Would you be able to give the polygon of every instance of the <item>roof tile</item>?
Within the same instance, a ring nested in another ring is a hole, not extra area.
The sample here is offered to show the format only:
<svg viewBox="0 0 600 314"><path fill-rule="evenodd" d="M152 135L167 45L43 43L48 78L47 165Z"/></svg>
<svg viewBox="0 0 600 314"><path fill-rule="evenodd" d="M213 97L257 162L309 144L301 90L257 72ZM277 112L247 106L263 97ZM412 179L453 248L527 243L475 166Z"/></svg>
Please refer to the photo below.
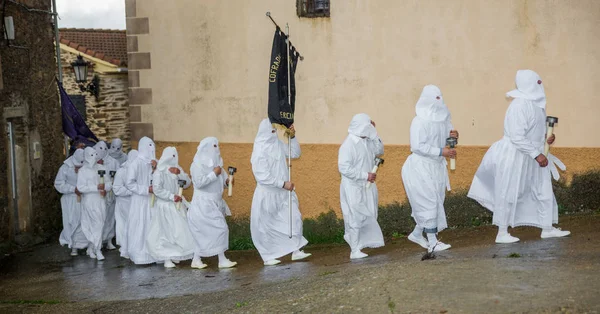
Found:
<svg viewBox="0 0 600 314"><path fill-rule="evenodd" d="M127 42L125 30L93 29L86 29L64 28L59 30L60 36L60 42L76 49L84 53L109 62L118 66L127 66Z"/></svg>

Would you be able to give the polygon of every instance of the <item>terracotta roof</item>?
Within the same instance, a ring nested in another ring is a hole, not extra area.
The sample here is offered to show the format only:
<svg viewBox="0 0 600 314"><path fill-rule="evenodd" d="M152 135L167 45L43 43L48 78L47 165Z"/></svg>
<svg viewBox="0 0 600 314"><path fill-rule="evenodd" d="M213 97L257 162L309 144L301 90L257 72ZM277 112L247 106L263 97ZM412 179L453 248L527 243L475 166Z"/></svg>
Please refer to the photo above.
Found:
<svg viewBox="0 0 600 314"><path fill-rule="evenodd" d="M127 47L126 30L91 29L63 28L59 30L60 42L86 54L119 66L127 67Z"/></svg>

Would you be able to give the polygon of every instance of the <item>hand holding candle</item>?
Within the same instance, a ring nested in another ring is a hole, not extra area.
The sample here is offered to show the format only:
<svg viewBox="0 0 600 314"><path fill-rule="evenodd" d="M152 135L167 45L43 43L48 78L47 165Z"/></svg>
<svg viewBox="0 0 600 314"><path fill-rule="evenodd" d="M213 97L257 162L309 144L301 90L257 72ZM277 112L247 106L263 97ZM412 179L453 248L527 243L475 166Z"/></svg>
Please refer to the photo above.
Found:
<svg viewBox="0 0 600 314"><path fill-rule="evenodd" d="M151 179L150 182L149 193L151 193L150 207L153 207L154 205L155 199L155 195L153 194L152 181Z"/></svg>
<svg viewBox="0 0 600 314"><path fill-rule="evenodd" d="M99 183L100 181L99 188L100 190L104 190L104 183L105 185L104 176L106 173L106 171L104 170L98 170L98 175L100 176ZM104 193L104 196L101 192L102 197L106 196L105 195ZM100 189L100 186L102 186L102 189Z"/></svg>
<svg viewBox="0 0 600 314"><path fill-rule="evenodd" d="M453 151L457 144L457 138L453 137L449 137L446 141L447 146L451 149L452 149ZM456 168L456 160L454 157L456 154L450 156L450 170L455 170Z"/></svg>
<svg viewBox="0 0 600 314"><path fill-rule="evenodd" d="M175 196L179 196L180 200L178 203L176 200L176 208L179 209L182 202L183 194L183 187L185 186L186 182L186 180L178 180L179 189L178 190L178 195Z"/></svg>
<svg viewBox="0 0 600 314"><path fill-rule="evenodd" d="M234 173L237 172L237 168L230 166L228 168L229 175L228 186L228 196L230 197L232 196L232 192L233 184Z"/></svg>
<svg viewBox="0 0 600 314"><path fill-rule="evenodd" d="M377 171L380 165L383 165L384 161L385 160L378 157L376 157L375 160L375 164L373 168L371 173L376 174ZM367 181L366 187L367 189L370 188L371 184L370 180L368 183Z"/></svg>
<svg viewBox="0 0 600 314"><path fill-rule="evenodd" d="M549 152L550 146L549 139L553 136L553 132L554 124L559 122L557 117L548 116L546 119L547 127L546 138L544 151L544 155L547 157Z"/></svg>

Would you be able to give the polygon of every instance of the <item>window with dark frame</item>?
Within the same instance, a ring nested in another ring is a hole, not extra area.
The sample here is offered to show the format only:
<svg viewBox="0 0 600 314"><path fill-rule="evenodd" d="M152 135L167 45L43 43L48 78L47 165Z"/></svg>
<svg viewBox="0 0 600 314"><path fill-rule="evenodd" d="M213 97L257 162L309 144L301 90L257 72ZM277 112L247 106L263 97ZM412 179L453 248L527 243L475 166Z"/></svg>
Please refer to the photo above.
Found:
<svg viewBox="0 0 600 314"><path fill-rule="evenodd" d="M314 18L319 17L330 17L330 0L296 0L297 4L297 13L298 17Z"/></svg>

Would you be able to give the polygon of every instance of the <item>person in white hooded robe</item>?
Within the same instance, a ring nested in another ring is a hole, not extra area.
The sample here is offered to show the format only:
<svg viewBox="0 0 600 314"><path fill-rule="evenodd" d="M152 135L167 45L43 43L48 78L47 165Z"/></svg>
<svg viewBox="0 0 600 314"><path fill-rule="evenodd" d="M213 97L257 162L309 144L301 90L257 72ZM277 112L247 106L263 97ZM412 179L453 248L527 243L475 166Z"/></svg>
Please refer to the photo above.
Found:
<svg viewBox="0 0 600 314"><path fill-rule="evenodd" d="M251 160L253 173L257 183L251 207L251 237L266 266L278 265L281 261L277 259L292 252L292 260L299 260L312 255L299 250L309 242L303 236L302 218L298 206L298 200L294 188L294 184L289 180L286 159L288 155L288 146L279 140L276 131L268 119L263 119L260 124L255 140ZM291 158L299 158L301 153L300 146L295 136L291 141ZM288 191L292 191L292 238L289 237L290 216L289 209ZM290 131L295 132L292 125Z"/></svg>
<svg viewBox="0 0 600 314"><path fill-rule="evenodd" d="M127 252L124 256L128 256L135 264L149 264L157 262L148 251L146 241L154 209L151 206L150 202L153 189L151 182L153 172L156 167L155 152L155 144L149 137L142 137L138 144L138 157L128 165L125 183L127 189L132 192L128 219L127 236Z"/></svg>
<svg viewBox="0 0 600 314"><path fill-rule="evenodd" d="M558 180L559 174L555 165L565 171L565 165L550 153L547 157L543 154L546 136L546 97L541 78L536 72L529 70L519 70L516 75L516 89L506 94L513 99L506 113L504 123L504 137L492 145L485 155L474 177L468 196L478 202L493 213L493 224L499 227L495 243L513 243L520 240L508 233L508 227L533 226L542 229L541 237L546 238L567 236L571 233L552 226L558 223L558 206L552 189L551 176ZM548 140L549 145L554 142L556 136L552 135Z"/></svg>
<svg viewBox="0 0 600 314"><path fill-rule="evenodd" d="M62 194L61 201L63 228L59 238L60 245L66 245L72 249L71 256L78 256L77 250L87 248L88 242L81 228L81 202L80 200L81 194L77 188L77 175L84 162L84 149L77 149L72 156L66 159L59 169L54 182L55 189Z"/></svg>
<svg viewBox="0 0 600 314"><path fill-rule="evenodd" d="M116 196L115 215L115 225L116 242L120 247L119 249L122 257L129 258L127 254L127 237L126 239L128 223L127 225L130 206L131 204L131 198L132 192L126 187L125 182L127 172L127 168L138 155L138 150L131 150L128 154L128 158L126 162L122 164L120 168L118 169L114 179L113 188L113 192Z"/></svg>
<svg viewBox="0 0 600 314"><path fill-rule="evenodd" d="M345 228L344 238L351 248L350 259L357 259L367 257L361 250L368 247L375 248L384 246L384 238L377 220L378 208L378 192L375 182L376 174L371 172L375 163L375 157L383 155L384 151L384 146L375 129L375 124L368 115L362 113L354 116L348 129L348 135L339 150L338 161L338 169L341 175L340 196L341 205ZM367 181L373 183L370 187L366 188Z"/></svg>
<svg viewBox="0 0 600 314"><path fill-rule="evenodd" d="M447 169L447 163L445 157L456 157L456 150L446 147L446 141L448 137L458 138L458 132L453 130L450 113L443 99L440 89L432 84L424 87L416 106L416 115L410 126L410 145L412 154L408 157L402 168L402 179L408 199L412 209L412 216L416 223L416 227L408 237L410 241L418 244L429 251L444 251L452 246L437 240L437 233L447 228L446 216L444 206L446 189L450 191L450 186ZM427 236L427 241L423 235L424 231Z"/></svg>
<svg viewBox="0 0 600 314"><path fill-rule="evenodd" d="M218 268L228 268L233 267L238 264L227 259L224 253L229 247L229 230L225 217L231 215L230 209L222 196L225 187L229 181L227 174L223 169L223 161L220 154L219 143L215 137L207 137L201 141L198 147L191 166L191 173L194 186L194 194L188 214L188 222L196 245L191 267L201 269L208 266L202 262L201 257L207 257L218 255L219 261Z"/></svg>
<svg viewBox="0 0 600 314"><path fill-rule="evenodd" d="M122 140L118 138L116 138L111 141L109 151L109 155L113 158L121 165L127 161L128 159L128 154L127 154L123 151L123 147Z"/></svg>
<svg viewBox="0 0 600 314"><path fill-rule="evenodd" d="M115 212L116 198L113 192L108 192L105 198L107 204L106 215L106 219L103 231L103 243L107 243L107 249L112 250L116 248L112 242L112 240L115 236ZM103 141L99 141L94 147L94 148L98 154L98 163L104 165L106 172L105 181L111 181L112 184L119 166L119 162L110 156L109 155L109 150L106 143Z"/></svg>
<svg viewBox="0 0 600 314"><path fill-rule="evenodd" d="M191 180L188 176L178 164L178 155L177 150L173 147L168 147L163 150L162 155L152 176L153 180L152 185L154 194L156 199L146 241L146 244L149 252L156 261L164 261L164 267L169 268L175 267L174 261L176 262L192 258L194 250L193 238L188 226L186 214L186 204L177 209L176 204L183 202L183 196L177 194L179 189L179 180L184 181L184 189L190 186Z"/></svg>
<svg viewBox="0 0 600 314"><path fill-rule="evenodd" d="M104 180L104 184L100 184L100 178L99 171L106 171L105 167L97 162L99 160L95 148L87 147L84 151L84 166L79 170L77 178L77 189L82 193L81 208L82 206L81 223L81 227L89 243L88 248L88 255L92 258L96 258L99 260L105 260L101 251L102 241L102 232L106 216L106 203L105 199L107 192L111 190L111 184L110 180Z"/></svg>

